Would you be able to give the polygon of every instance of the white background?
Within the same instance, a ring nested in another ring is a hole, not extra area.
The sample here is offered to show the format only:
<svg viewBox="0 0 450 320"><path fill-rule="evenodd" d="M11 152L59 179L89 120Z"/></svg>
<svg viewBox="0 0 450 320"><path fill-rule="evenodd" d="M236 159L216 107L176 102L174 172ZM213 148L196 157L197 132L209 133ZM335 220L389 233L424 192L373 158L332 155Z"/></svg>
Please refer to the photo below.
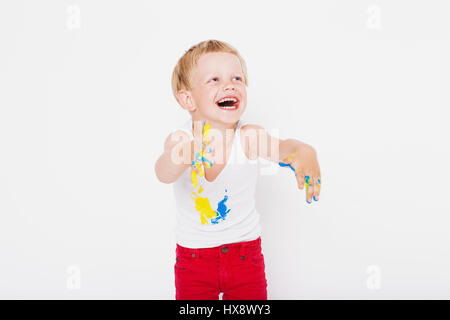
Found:
<svg viewBox="0 0 450 320"><path fill-rule="evenodd" d="M178 106L171 93L170 76L178 58L191 46L206 39L221 39L236 47L247 62L249 74L248 105L243 119L280 132L282 138L295 138L314 146L319 156L323 182L320 200L308 205L289 168L258 179L257 208L261 215L263 252L265 256L269 299L349 299L450 298L450 250L448 189L450 152L449 144L450 6L448 1L130 1L7 1L0 3L0 298L98 299L103 298L174 299L175 217L172 186L158 182L153 165L161 153L165 137L175 126L189 119L189 114Z"/></svg>

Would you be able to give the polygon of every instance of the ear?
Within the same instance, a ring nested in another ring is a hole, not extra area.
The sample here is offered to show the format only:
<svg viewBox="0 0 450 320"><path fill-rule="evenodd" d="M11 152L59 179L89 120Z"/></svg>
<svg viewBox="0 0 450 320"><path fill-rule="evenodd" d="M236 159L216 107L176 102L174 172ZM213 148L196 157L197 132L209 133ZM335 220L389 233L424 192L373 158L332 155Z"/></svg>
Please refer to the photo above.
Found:
<svg viewBox="0 0 450 320"><path fill-rule="evenodd" d="M190 92L185 90L180 90L178 93L178 100L182 107L191 112L195 111L197 109L195 105L194 101Z"/></svg>

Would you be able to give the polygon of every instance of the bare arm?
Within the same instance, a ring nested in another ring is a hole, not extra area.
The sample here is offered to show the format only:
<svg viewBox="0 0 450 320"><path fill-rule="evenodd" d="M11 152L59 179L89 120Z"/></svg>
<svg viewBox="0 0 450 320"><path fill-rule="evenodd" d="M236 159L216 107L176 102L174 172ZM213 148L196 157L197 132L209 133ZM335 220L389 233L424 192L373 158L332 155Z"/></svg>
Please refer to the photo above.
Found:
<svg viewBox="0 0 450 320"><path fill-rule="evenodd" d="M191 164L194 153L194 140L191 140L188 134L180 129L168 135L165 141L164 151L155 164L155 172L159 180L164 183L172 183L178 179L181 175Z"/></svg>
<svg viewBox="0 0 450 320"><path fill-rule="evenodd" d="M317 201L320 193L321 175L316 151L312 146L295 139L278 139L269 135L265 129L258 125L250 124L245 126L244 134L252 139L253 137L253 143L249 143L249 149L250 157L255 154L259 157L275 162L280 163L290 164L295 171L296 178L299 189L303 189L304 184L308 187L306 188L307 196L307 200L310 204L312 197Z"/></svg>
<svg viewBox="0 0 450 320"><path fill-rule="evenodd" d="M309 148L315 150L307 144L295 139L279 139L268 134L268 132L261 126L254 124L248 124L243 127L245 136L250 145L249 150L251 157L257 156L273 162L281 162L288 156L301 150L302 148L307 149Z"/></svg>

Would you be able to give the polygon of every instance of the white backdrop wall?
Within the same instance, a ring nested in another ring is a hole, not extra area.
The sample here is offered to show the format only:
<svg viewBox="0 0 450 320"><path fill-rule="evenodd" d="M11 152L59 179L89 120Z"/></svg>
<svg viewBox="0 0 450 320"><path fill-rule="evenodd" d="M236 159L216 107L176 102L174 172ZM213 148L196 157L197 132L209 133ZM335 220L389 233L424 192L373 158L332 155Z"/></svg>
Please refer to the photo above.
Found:
<svg viewBox="0 0 450 320"><path fill-rule="evenodd" d="M0 5L0 298L23 298L92 299L103 298L174 299L175 219L172 186L158 182L153 165L161 153L166 135L190 116L178 106L171 93L170 76L177 59L192 45L208 38L227 41L238 49L247 62L249 74L248 105L243 119L279 132L282 138L295 138L314 146L318 153L323 182L320 200L308 205L290 170L280 169L276 174L259 176L256 206L261 215L263 252L265 256L269 299L345 299L450 298L450 206L447 200L450 156L449 138L450 6L448 1L363 1L85 1L1 1Z"/></svg>

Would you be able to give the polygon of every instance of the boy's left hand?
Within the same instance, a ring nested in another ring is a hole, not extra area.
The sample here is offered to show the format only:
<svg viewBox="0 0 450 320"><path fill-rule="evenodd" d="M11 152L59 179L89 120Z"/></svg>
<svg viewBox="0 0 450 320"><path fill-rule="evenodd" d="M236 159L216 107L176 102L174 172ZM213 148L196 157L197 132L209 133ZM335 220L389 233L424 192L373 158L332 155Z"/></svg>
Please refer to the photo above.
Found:
<svg viewBox="0 0 450 320"><path fill-rule="evenodd" d="M293 153L282 160L283 163L290 164L295 171L295 174L299 189L303 189L304 183L306 187L306 199L308 203L311 203L313 198L317 202L319 199L321 180L321 174L316 152L311 146L305 144L300 147Z"/></svg>

